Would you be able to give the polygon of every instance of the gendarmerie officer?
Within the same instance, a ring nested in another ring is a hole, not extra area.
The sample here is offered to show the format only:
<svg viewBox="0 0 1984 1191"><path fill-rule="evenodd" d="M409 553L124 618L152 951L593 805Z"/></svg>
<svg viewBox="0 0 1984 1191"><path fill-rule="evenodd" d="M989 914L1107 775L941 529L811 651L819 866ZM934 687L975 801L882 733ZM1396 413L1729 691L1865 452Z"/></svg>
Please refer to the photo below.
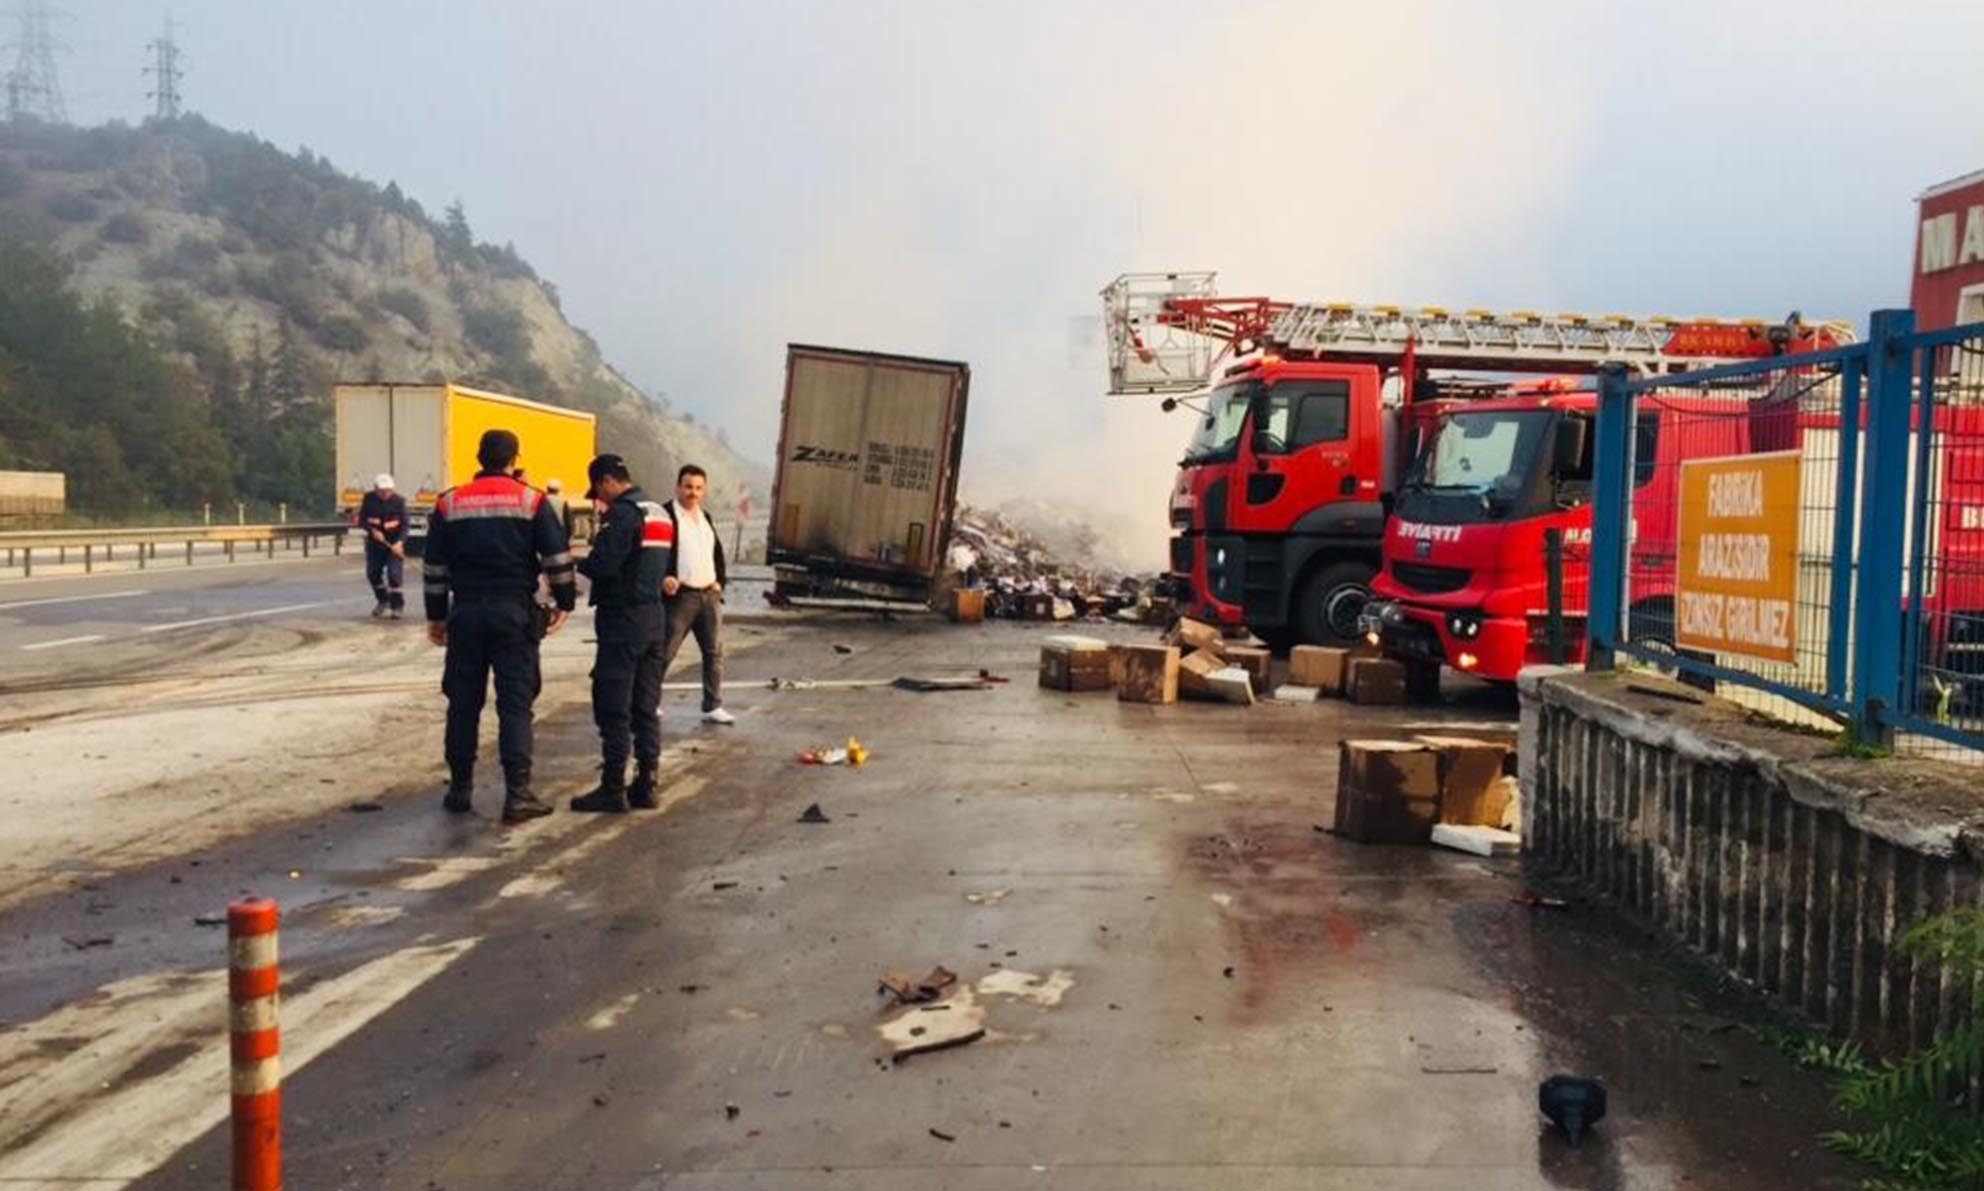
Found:
<svg viewBox="0 0 1984 1191"><path fill-rule="evenodd" d="M499 752L505 776L504 822L515 823L552 812L531 790L532 706L540 688L539 641L562 626L575 603L574 565L565 531L542 494L511 476L520 447L515 433L495 428L483 434L476 453L481 469L471 482L441 493L431 518L423 566L429 640L447 648L442 687L448 701L444 746L451 782L443 805L451 812L469 812L478 742L478 722L493 670L499 721ZM535 598L540 574L546 579L557 608L541 612Z"/></svg>
<svg viewBox="0 0 1984 1191"><path fill-rule="evenodd" d="M589 603L595 608L596 656L592 677L593 711L601 739L602 765L600 785L570 802L574 811L614 813L657 807L656 776L660 753L659 706L665 625L662 587L669 570L675 526L662 504L650 500L633 481L622 457L603 453L589 464L587 499L607 504L600 528L579 571L590 579ZM637 765L633 785L625 785L630 738Z"/></svg>

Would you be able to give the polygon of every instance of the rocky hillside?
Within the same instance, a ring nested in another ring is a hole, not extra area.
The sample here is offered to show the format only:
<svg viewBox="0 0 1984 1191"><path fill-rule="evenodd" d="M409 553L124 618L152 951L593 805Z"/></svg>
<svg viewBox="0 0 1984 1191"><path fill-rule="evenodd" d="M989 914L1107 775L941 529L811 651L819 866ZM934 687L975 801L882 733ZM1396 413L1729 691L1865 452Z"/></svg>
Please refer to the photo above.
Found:
<svg viewBox="0 0 1984 1191"><path fill-rule="evenodd" d="M327 389L334 380L457 380L598 412L601 439L663 488L679 462L694 459L712 470L721 503L766 485L766 473L714 434L633 386L605 363L595 341L564 319L554 284L538 275L512 246L478 242L459 203L435 217L397 188L349 176L306 149L292 153L190 117L169 123L82 129L33 123L0 125L0 244L16 277L32 265L62 296L0 294L0 465L70 469L77 499L108 511L127 504L192 508L205 500L286 499L308 509L324 504L330 491ZM124 349L99 338L87 351L157 352L158 368L119 383L160 385L143 416L85 381L75 360L52 359L48 337L31 329L64 319L58 307L86 320L114 313L130 334ZM162 460L170 478L147 465L161 419L210 465L192 469ZM137 472L120 483L89 473L120 463Z"/></svg>

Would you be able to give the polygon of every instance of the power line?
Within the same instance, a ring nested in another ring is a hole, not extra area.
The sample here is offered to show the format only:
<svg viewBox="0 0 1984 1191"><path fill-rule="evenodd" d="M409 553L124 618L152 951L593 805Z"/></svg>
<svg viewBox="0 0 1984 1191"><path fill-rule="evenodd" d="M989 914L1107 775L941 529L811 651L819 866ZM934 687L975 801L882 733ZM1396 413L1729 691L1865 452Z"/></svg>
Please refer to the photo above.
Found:
<svg viewBox="0 0 1984 1191"><path fill-rule="evenodd" d="M141 72L156 78L155 89L147 93L155 102L154 117L161 120L173 120L181 114L181 99L179 85L184 73L180 65L181 53L174 36L176 25L168 13L163 34L146 45L153 55L153 64Z"/></svg>
<svg viewBox="0 0 1984 1191"><path fill-rule="evenodd" d="M16 38L0 49L13 50L14 60L4 80L7 119L17 121L32 117L59 123L67 123L66 105L55 67L55 53L68 50L50 31L52 21L69 15L52 9L42 0L24 0L12 11L17 21Z"/></svg>

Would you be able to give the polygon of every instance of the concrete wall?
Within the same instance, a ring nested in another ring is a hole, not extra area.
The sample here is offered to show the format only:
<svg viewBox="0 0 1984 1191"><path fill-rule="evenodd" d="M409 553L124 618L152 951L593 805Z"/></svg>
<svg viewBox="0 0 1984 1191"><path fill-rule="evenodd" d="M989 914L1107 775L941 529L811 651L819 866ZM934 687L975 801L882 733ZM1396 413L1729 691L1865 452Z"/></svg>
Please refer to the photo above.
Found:
<svg viewBox="0 0 1984 1191"><path fill-rule="evenodd" d="M1933 962L1918 962L1895 947L1910 924L1948 908L1980 905L1980 855L1984 855L1984 771L1913 759L1858 760L1837 756L1829 739L1760 724L1745 709L1650 676L1531 671L1521 681L1525 849L1533 865L1568 876L1836 1033L1854 1037L1879 1054L1933 1039L1966 1012L1970 993Z"/></svg>

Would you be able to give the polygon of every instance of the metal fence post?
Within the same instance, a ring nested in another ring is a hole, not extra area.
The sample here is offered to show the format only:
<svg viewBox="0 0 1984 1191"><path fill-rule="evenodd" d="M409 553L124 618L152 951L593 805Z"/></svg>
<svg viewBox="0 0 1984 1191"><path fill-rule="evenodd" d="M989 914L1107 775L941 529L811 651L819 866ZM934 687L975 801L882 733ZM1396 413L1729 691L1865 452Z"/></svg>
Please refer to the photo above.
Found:
<svg viewBox="0 0 1984 1191"><path fill-rule="evenodd" d="M1891 745L1894 731L1883 717L1901 709L1904 543L1910 481L1909 473L1911 353L1905 339L1915 331L1912 310L1877 310L1871 315L1867 370L1865 467L1860 494L1860 548L1852 613L1854 652L1852 703L1855 728L1862 739ZM1841 628L1836 608L1834 630Z"/></svg>
<svg viewBox="0 0 1984 1191"><path fill-rule="evenodd" d="M1587 670L1612 669L1615 649L1620 640L1625 588L1631 486L1633 405L1626 369L1622 364L1605 364L1597 375L1598 408L1594 448L1594 486L1587 605Z"/></svg>

